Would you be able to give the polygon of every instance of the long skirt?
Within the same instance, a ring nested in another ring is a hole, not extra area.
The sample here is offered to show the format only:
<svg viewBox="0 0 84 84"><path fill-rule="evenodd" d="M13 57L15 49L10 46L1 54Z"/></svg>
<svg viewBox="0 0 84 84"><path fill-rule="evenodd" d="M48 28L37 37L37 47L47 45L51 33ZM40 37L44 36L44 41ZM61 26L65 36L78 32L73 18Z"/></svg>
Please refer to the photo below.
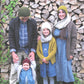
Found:
<svg viewBox="0 0 84 84"><path fill-rule="evenodd" d="M56 57L56 73L57 81L71 82L74 82L74 77L72 72L72 68L71 64L72 60L67 60L66 51L66 40L65 40L58 38L56 40L57 44L57 48Z"/></svg>

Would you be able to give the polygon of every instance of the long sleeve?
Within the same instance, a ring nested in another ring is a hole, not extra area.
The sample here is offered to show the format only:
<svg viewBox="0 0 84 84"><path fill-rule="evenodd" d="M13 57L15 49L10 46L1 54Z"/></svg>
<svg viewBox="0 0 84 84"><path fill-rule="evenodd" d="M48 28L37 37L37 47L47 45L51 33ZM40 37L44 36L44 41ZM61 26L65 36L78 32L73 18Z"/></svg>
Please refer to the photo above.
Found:
<svg viewBox="0 0 84 84"><path fill-rule="evenodd" d="M56 37L60 36L60 32L59 29L55 28L53 32L54 37Z"/></svg>
<svg viewBox="0 0 84 84"><path fill-rule="evenodd" d="M57 48L55 39L53 37L53 41L52 41L48 44L50 45L49 48L51 50L48 51L48 55L45 59L48 61L52 58L53 58L54 55L55 57L56 51L57 49L55 48Z"/></svg>
<svg viewBox="0 0 84 84"><path fill-rule="evenodd" d="M70 54L73 56L75 46L76 46L77 34L77 32L75 24L73 22L72 26L71 35L71 41L70 46L71 44Z"/></svg>
<svg viewBox="0 0 84 84"><path fill-rule="evenodd" d="M32 26L33 24L32 28L33 26L32 30L33 28L32 37L32 39L31 37L32 41L32 47L31 48L36 50L37 44L37 24L35 20L32 20Z"/></svg>
<svg viewBox="0 0 84 84"><path fill-rule="evenodd" d="M36 70L35 72L36 66L36 62L35 61L31 61L31 66L32 70L33 78L35 82L35 84L37 84L36 75Z"/></svg>
<svg viewBox="0 0 84 84"><path fill-rule="evenodd" d="M9 39L10 49L16 49L15 39L15 35L14 32L15 34L14 29L14 20L11 20L9 26Z"/></svg>
<svg viewBox="0 0 84 84"><path fill-rule="evenodd" d="M38 57L42 60L44 57L42 53L42 48L40 40L37 45L37 53Z"/></svg>

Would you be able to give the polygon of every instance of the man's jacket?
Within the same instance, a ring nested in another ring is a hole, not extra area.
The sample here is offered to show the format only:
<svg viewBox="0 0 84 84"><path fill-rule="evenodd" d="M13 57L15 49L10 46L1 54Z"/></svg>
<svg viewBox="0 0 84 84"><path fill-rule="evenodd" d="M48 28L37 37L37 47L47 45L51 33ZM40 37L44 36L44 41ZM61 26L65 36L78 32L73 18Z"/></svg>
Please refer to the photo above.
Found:
<svg viewBox="0 0 84 84"><path fill-rule="evenodd" d="M15 17L17 18L13 18L10 22L9 27L9 39L10 49L16 49L16 51L17 53L20 47L19 42L19 31L20 25L20 21L19 17ZM28 36L28 44L27 48L28 48L30 52L31 48L36 49L37 41L37 25L35 20L31 18L29 18L27 22L27 26Z"/></svg>

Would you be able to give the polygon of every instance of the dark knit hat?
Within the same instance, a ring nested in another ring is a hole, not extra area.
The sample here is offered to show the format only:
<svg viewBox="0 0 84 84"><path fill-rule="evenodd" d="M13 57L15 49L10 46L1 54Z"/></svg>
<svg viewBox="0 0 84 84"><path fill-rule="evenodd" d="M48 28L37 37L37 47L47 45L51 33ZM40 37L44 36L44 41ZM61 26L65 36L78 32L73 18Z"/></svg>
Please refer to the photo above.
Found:
<svg viewBox="0 0 84 84"><path fill-rule="evenodd" d="M29 8L25 7L21 7L18 11L18 16L21 17L21 16L24 17L30 16L30 12Z"/></svg>
<svg viewBox="0 0 84 84"><path fill-rule="evenodd" d="M31 63L29 59L27 58L25 58L22 63L22 65L25 63L29 63L30 66L31 64Z"/></svg>

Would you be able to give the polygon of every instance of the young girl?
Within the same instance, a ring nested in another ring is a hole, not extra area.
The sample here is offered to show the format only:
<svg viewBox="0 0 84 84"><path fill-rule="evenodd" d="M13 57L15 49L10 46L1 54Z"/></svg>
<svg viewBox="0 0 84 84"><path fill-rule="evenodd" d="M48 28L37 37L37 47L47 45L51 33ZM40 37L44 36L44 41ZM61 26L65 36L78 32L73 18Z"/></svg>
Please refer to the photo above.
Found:
<svg viewBox="0 0 84 84"><path fill-rule="evenodd" d="M56 42L54 38L53 36L52 38L52 31L51 26L48 22L44 22L42 25L41 30L42 31L41 36L41 40L38 41L37 50L37 54L39 58L40 66L40 74L42 78L43 76L43 84L48 84L48 76L49 78L50 84L54 84L54 76L56 76L55 62L56 62L55 56L56 52Z"/></svg>
<svg viewBox="0 0 84 84"><path fill-rule="evenodd" d="M73 57L74 49L76 44L77 34L75 25L71 20L70 16L69 15L66 7L62 5L62 7L61 5L58 9L58 19L56 23L55 24L55 29L53 33L56 39L57 46L56 61L56 73L57 81L62 81L63 83L64 84L74 84L74 77L72 71L71 62Z"/></svg>
<svg viewBox="0 0 84 84"><path fill-rule="evenodd" d="M36 72L35 71L36 65L35 61L34 61L29 62L31 61L27 58L25 58L22 63L22 65L19 65L17 69L17 75L18 73L17 77L19 84L37 84L36 77Z"/></svg>

